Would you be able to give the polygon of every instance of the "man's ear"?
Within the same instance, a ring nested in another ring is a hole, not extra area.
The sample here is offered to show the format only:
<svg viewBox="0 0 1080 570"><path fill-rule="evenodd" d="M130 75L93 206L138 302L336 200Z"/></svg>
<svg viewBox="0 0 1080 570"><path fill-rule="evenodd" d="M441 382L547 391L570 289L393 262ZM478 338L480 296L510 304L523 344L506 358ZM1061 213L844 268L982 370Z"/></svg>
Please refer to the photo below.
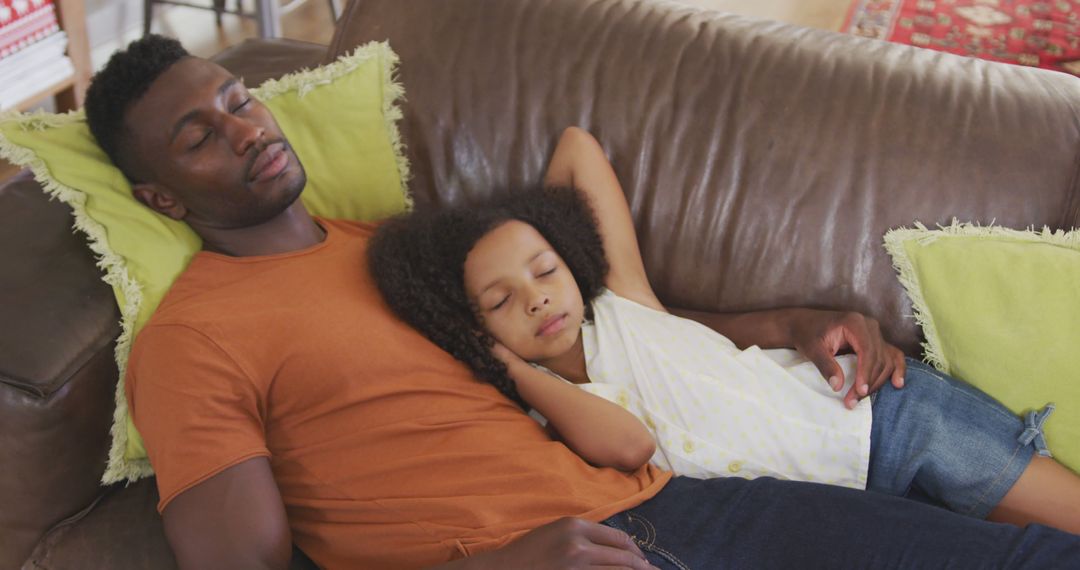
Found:
<svg viewBox="0 0 1080 570"><path fill-rule="evenodd" d="M182 220L186 214L186 207L168 192L156 184L152 183L140 183L133 184L132 191L136 199L151 209L175 220Z"/></svg>

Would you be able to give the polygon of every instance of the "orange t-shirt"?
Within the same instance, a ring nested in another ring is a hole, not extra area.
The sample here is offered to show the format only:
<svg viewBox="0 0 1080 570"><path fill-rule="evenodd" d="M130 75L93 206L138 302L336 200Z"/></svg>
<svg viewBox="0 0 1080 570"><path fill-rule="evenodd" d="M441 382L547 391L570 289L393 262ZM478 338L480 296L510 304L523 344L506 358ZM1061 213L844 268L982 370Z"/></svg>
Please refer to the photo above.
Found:
<svg viewBox="0 0 1080 570"><path fill-rule="evenodd" d="M268 456L287 511L294 541L320 566L330 568L402 568L423 567L501 546L528 530L567 515L599 521L655 496L671 476L648 465L632 474L588 465L494 388L473 378L468 369L395 317L382 300L367 268L366 249L373 225L321 220L328 238L309 249L278 255L236 258L202 251L194 258L135 342L128 368L127 394L134 421L143 437L157 475L162 509L178 494L229 467L256 456Z"/></svg>

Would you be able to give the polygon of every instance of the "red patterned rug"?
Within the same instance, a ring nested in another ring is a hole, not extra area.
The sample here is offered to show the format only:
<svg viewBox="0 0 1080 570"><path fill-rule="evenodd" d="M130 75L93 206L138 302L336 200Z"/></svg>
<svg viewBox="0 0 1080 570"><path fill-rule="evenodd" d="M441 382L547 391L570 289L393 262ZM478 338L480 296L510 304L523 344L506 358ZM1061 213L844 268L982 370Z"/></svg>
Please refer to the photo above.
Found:
<svg viewBox="0 0 1080 570"><path fill-rule="evenodd" d="M854 0L842 30L853 34L984 59L1056 70L1080 76L1080 0Z"/></svg>

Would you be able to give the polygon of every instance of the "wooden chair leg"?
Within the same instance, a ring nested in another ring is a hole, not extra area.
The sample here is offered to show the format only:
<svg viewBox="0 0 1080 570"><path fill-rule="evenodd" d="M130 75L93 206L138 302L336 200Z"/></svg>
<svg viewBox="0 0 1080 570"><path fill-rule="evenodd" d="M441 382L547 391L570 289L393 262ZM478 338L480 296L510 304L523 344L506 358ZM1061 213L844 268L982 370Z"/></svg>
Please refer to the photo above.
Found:
<svg viewBox="0 0 1080 570"><path fill-rule="evenodd" d="M213 0L213 8L215 13L215 17L216 25L220 28L222 25L222 15L225 8L225 0Z"/></svg>
<svg viewBox="0 0 1080 570"><path fill-rule="evenodd" d="M144 0L144 14L143 37L149 35L151 29L153 17L153 7L154 3L153 0Z"/></svg>
<svg viewBox="0 0 1080 570"><path fill-rule="evenodd" d="M280 0L255 0L255 7L258 32L260 38L278 38L282 36L281 15L281 8Z"/></svg>

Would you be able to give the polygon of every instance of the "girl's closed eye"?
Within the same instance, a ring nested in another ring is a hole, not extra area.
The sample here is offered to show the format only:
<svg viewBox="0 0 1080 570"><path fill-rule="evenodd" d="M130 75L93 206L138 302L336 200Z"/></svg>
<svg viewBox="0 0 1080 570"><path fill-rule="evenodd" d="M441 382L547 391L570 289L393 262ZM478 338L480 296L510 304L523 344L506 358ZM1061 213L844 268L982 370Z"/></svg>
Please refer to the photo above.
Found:
<svg viewBox="0 0 1080 570"><path fill-rule="evenodd" d="M552 268L545 270L538 274L538 277L544 277L552 275L556 271L557 267L552 267Z"/></svg>
<svg viewBox="0 0 1080 570"><path fill-rule="evenodd" d="M493 311L497 310L505 305L509 299L511 295L505 295L499 302L492 306L489 310Z"/></svg>

